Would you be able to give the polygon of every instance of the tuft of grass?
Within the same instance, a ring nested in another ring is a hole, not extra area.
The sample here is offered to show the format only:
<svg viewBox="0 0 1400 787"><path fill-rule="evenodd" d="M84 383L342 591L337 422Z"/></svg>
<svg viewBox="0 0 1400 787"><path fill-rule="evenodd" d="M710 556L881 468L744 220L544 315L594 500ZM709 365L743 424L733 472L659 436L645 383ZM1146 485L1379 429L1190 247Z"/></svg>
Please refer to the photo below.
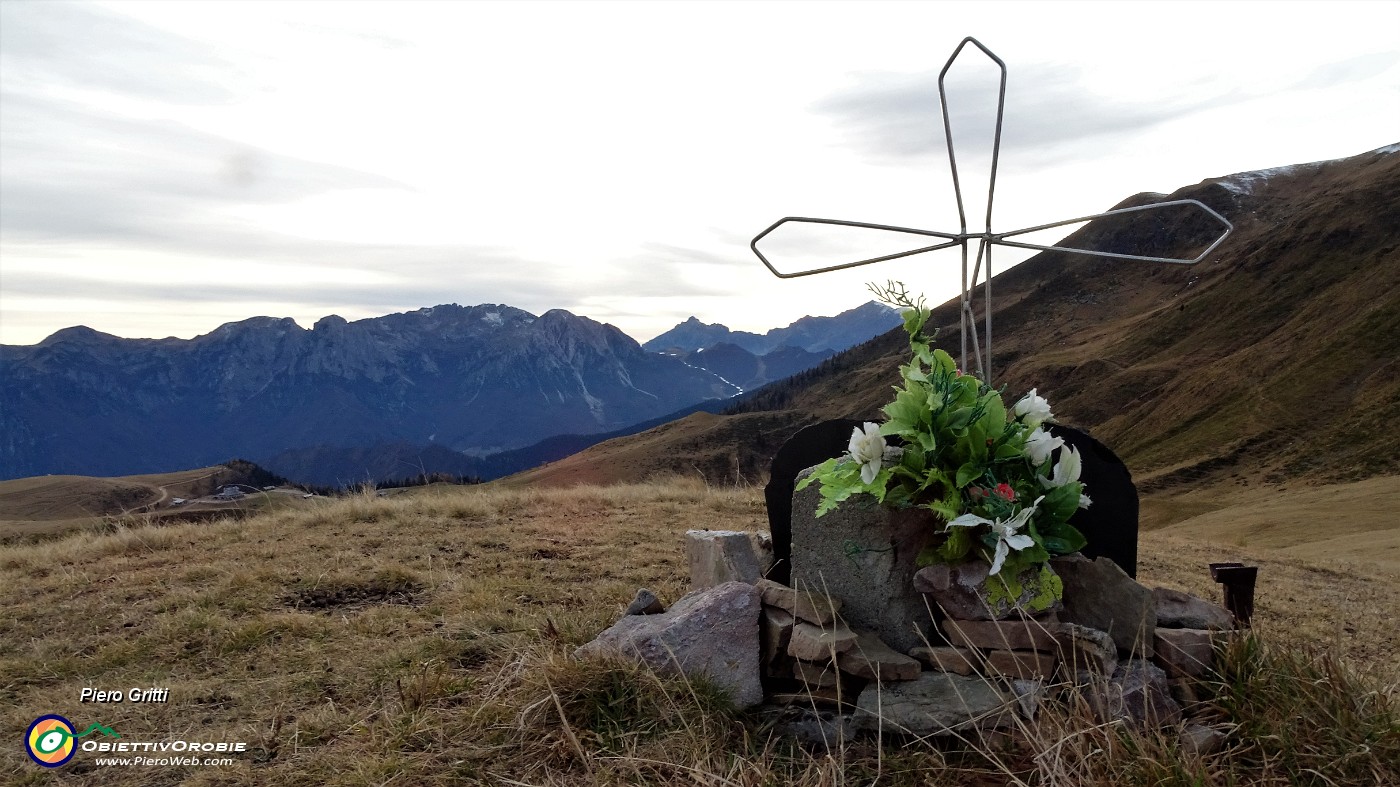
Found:
<svg viewBox="0 0 1400 787"><path fill-rule="evenodd" d="M1263 783L1306 785L1365 784L1400 784L1400 707L1395 698L1396 685L1379 686L1329 652L1311 648L1283 648L1253 635L1235 638L1221 651L1220 685L1216 703L1228 722L1236 728L1237 741L1229 753L1235 768Z"/></svg>

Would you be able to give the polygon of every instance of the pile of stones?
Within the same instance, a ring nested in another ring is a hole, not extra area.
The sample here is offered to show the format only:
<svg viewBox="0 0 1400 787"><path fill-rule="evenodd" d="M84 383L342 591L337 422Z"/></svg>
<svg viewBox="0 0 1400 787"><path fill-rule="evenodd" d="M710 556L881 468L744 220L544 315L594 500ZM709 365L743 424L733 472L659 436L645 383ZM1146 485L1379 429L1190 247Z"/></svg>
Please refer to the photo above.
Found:
<svg viewBox="0 0 1400 787"><path fill-rule="evenodd" d="M794 528L792 587L764 578L773 560L766 534L731 531L689 531L687 553L693 590L667 610L648 590L642 589L624 617L577 652L580 657L611 652L642 660L660 670L703 676L728 692L738 707L760 706L787 733L824 744L874 729L918 735L948 734L972 728L995 729L1034 719L1040 703L1053 691L1078 690L1099 717L1155 727L1181 724L1185 743L1205 750L1220 745L1223 735L1188 718L1201 680L1211 669L1216 640L1235 623L1225 609L1178 591L1140 586L1108 558L1088 559L1076 554L1054 559L1050 565L1063 583L1063 601L1033 616L1022 612L1024 599L989 601L986 563L917 567L898 521L873 543L867 525L862 549L832 548L829 540L842 538L840 523L824 520L819 543L805 543Z"/></svg>

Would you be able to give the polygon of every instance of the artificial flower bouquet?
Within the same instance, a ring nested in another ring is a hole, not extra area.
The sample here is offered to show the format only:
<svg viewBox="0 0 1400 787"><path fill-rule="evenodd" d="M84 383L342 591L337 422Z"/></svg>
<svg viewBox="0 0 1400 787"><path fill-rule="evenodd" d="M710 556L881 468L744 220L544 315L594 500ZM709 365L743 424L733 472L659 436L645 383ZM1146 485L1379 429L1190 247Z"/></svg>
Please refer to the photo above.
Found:
<svg viewBox="0 0 1400 787"><path fill-rule="evenodd" d="M903 383L893 401L883 407L884 424L867 423L854 431L846 455L821 463L797 488L820 483L818 517L855 495L869 495L885 506L925 508L935 514L935 534L918 558L919 565L980 559L990 563L988 590L997 596L1020 597L1025 581L1042 585L1043 606L1060 599L1061 584L1046 563L1051 557L1076 552L1085 545L1085 538L1067 521L1077 509L1091 504L1080 477L1080 458L1076 450L1042 428L1053 417L1049 403L1033 389L1007 409L1001 391L958 369L949 353L931 347L932 335L924 333L931 311L909 297L903 286L891 281L885 288L870 287L884 301L902 309L913 358L899 369ZM886 437L895 437L897 445L888 445Z"/></svg>

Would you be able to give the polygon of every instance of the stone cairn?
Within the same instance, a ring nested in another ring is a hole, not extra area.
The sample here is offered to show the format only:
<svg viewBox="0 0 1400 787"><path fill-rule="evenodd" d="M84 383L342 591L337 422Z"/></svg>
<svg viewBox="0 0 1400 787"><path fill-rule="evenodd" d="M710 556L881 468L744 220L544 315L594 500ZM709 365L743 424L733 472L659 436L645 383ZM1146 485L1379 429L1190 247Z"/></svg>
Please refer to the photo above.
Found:
<svg viewBox="0 0 1400 787"><path fill-rule="evenodd" d="M1077 554L1052 559L1051 566L1063 583L1063 601L1036 615L1025 615L1019 607L1027 598L989 602L985 590L989 566L980 562L919 568L914 561L931 527L917 512L843 506L815 522L815 490L809 487L794 500L791 587L764 578L773 561L768 534L732 531L688 531L686 548L693 590L667 610L650 591L642 589L621 620L576 652L579 657L609 652L639 659L660 670L707 677L743 708L760 705L781 732L824 745L873 729L924 736L999 729L1033 721L1040 701L1057 687L1075 686L1101 721L1117 719L1143 727L1181 726L1184 744L1205 752L1219 747L1224 734L1189 718L1200 680L1211 670L1217 637L1234 628L1234 617L1222 607L1176 590L1142 587L1107 557L1090 560Z"/></svg>

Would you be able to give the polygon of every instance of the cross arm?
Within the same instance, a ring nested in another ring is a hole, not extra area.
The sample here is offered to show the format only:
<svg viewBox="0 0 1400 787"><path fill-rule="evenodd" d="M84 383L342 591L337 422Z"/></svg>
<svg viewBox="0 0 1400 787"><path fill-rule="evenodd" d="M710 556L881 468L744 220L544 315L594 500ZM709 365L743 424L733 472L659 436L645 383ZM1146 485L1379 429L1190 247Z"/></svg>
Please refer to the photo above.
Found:
<svg viewBox="0 0 1400 787"><path fill-rule="evenodd" d="M1193 264L1201 261L1217 248L1232 233L1233 225L1225 217L1198 200L1188 199L1121 208L1078 218L1064 220L994 235L988 240L992 243L1005 246L1035 250L1083 254L1108 258L1183 264ZM1223 231L1209 246L1194 258L1189 259L1161 257L1089 250L1055 245L1045 245L1005 240L1010 237L1113 216L1182 205L1196 207L1222 224Z"/></svg>
<svg viewBox="0 0 1400 787"><path fill-rule="evenodd" d="M750 244L751 250L775 276L785 279L811 275L860 266L905 257L958 245L966 239L967 235L862 222L802 217L786 217L776 222L753 238ZM790 223L819 224L860 228L945 239L945 242L857 261L837 264L804 271L786 273L780 272L758 248L758 243L781 226Z"/></svg>

